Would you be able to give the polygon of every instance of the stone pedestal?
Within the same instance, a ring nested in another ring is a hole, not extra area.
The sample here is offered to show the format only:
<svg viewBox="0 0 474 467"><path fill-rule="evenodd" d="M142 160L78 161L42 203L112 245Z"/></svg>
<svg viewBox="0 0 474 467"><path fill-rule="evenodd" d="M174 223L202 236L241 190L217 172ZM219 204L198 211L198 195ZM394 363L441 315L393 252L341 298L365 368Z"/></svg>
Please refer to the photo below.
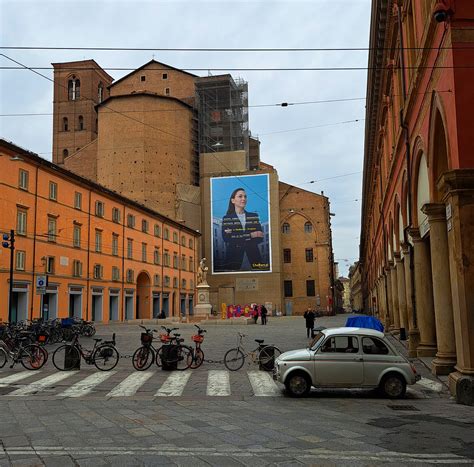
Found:
<svg viewBox="0 0 474 467"><path fill-rule="evenodd" d="M448 242L447 237L446 214L446 208L444 204L425 204L422 209L427 216L430 227L430 240L434 303L437 345L438 350L435 358L432 363L432 372L436 375L447 375L453 371L456 363L456 353L450 276Z"/></svg>
<svg viewBox="0 0 474 467"><path fill-rule="evenodd" d="M446 205L447 231L449 251L450 272L457 362L455 367L457 371L449 375L449 383L451 392L456 398L457 402L470 405L474 404L474 275L474 169L457 169L443 174L438 186L444 194L443 200Z"/></svg>
<svg viewBox="0 0 474 467"><path fill-rule="evenodd" d="M400 315L399 311L398 290L398 286L397 271L393 262L391 265L391 272L390 276L391 280L391 306L393 321L393 327L394 331L399 332L400 328Z"/></svg>
<svg viewBox="0 0 474 467"><path fill-rule="evenodd" d="M194 308L194 315L201 317L208 317L212 316L211 311L212 307L209 301L209 292L210 286L207 284L200 284L196 286L197 294L197 303Z"/></svg>
<svg viewBox="0 0 474 467"><path fill-rule="evenodd" d="M435 325L434 308L432 290L432 286L431 265L429 259L429 252L428 245L421 238L418 229L410 229L409 234L413 241L414 247L415 281L416 305L418 327L420 334L420 343L417 349L417 357L428 357L435 356L437 350Z"/></svg>

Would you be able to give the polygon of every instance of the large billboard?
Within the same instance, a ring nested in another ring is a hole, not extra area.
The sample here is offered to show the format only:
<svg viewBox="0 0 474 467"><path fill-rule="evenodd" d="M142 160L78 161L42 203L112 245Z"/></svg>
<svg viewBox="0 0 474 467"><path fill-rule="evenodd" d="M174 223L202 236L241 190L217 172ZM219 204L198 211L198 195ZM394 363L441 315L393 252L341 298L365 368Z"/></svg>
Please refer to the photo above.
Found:
<svg viewBox="0 0 474 467"><path fill-rule="evenodd" d="M211 204L211 211L212 273L256 273L271 272L271 241L269 191L269 175L265 174L211 178L210 182Z"/></svg>

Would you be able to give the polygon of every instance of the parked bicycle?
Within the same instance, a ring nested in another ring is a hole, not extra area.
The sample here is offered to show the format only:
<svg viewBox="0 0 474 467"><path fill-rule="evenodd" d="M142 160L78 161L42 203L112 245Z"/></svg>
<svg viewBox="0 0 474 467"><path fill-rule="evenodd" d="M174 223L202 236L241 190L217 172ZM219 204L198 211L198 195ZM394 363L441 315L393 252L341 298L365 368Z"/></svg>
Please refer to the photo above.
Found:
<svg viewBox="0 0 474 467"><path fill-rule="evenodd" d="M152 364L155 360L156 354L159 349L156 349L153 345L153 338L154 340L153 332L157 332L157 330L152 330L145 327L141 325L138 326L146 331L141 333L141 342L142 346L137 349L134 353L132 359L132 363L135 369L139 371L143 371L148 369Z"/></svg>
<svg viewBox="0 0 474 467"><path fill-rule="evenodd" d="M224 356L224 363L227 369L231 371L236 371L242 368L247 357L250 357L253 362L258 364L260 368L266 371L271 371L273 370L275 358L279 356L282 352L276 346L264 344L264 340L259 339L255 339L258 345L253 351L247 351L243 343L244 334L238 333L238 342L237 347L228 350Z"/></svg>
<svg viewBox="0 0 474 467"><path fill-rule="evenodd" d="M30 344L30 335L27 335L18 337L16 341L0 341L0 368L3 368L7 362L9 358L13 361L10 366L11 369L17 362L21 363L24 368L30 370L37 370L43 367L47 360L48 354L44 348L36 344Z"/></svg>
<svg viewBox="0 0 474 467"><path fill-rule="evenodd" d="M166 334L160 334L160 339L163 345L156 351L156 363L158 367L173 368L179 371L183 371L190 367L193 359L193 349L190 347L183 344L184 339L180 338L180 334L174 333L171 337L171 333L179 328L167 328L163 326L160 327L166 331Z"/></svg>
<svg viewBox="0 0 474 467"><path fill-rule="evenodd" d="M105 371L109 371L116 367L120 357L119 353L115 346L115 332L112 337L112 340L101 343L102 339L95 338L94 347L90 350L83 348L79 341L79 332L75 330L73 339L71 343L63 345L57 348L53 354L52 360L54 365L57 369L62 371L74 369L78 367L82 356L86 364L90 365L94 364L98 370Z"/></svg>
<svg viewBox="0 0 474 467"><path fill-rule="evenodd" d="M194 369L199 368L202 364L204 360L204 353L201 348L201 345L204 339L204 335L203 334L208 331L201 328L197 324L193 325L198 329L198 333L190 337L195 344L195 348L192 350L192 354L190 356L191 360L189 363L189 368Z"/></svg>

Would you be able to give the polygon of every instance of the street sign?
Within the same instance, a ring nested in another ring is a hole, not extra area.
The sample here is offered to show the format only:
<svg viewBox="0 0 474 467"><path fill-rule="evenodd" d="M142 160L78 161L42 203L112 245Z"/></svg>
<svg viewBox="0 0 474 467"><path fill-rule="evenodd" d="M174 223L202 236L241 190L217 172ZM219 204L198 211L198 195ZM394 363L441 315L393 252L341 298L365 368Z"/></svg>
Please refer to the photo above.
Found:
<svg viewBox="0 0 474 467"><path fill-rule="evenodd" d="M45 275L38 275L36 278L36 285L37 289L42 288L46 288L47 284L47 276Z"/></svg>
<svg viewBox="0 0 474 467"><path fill-rule="evenodd" d="M42 295L46 294L46 287L37 287L36 290L36 294L38 295Z"/></svg>

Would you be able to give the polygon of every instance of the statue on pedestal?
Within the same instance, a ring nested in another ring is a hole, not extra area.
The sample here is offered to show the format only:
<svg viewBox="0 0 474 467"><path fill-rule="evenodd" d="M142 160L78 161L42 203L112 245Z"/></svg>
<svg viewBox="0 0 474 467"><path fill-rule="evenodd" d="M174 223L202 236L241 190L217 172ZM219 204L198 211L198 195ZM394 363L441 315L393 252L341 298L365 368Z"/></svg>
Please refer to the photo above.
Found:
<svg viewBox="0 0 474 467"><path fill-rule="evenodd" d="M197 273L197 285L208 285L207 282L207 274L208 268L205 264L206 260L206 258L202 258L200 261Z"/></svg>

